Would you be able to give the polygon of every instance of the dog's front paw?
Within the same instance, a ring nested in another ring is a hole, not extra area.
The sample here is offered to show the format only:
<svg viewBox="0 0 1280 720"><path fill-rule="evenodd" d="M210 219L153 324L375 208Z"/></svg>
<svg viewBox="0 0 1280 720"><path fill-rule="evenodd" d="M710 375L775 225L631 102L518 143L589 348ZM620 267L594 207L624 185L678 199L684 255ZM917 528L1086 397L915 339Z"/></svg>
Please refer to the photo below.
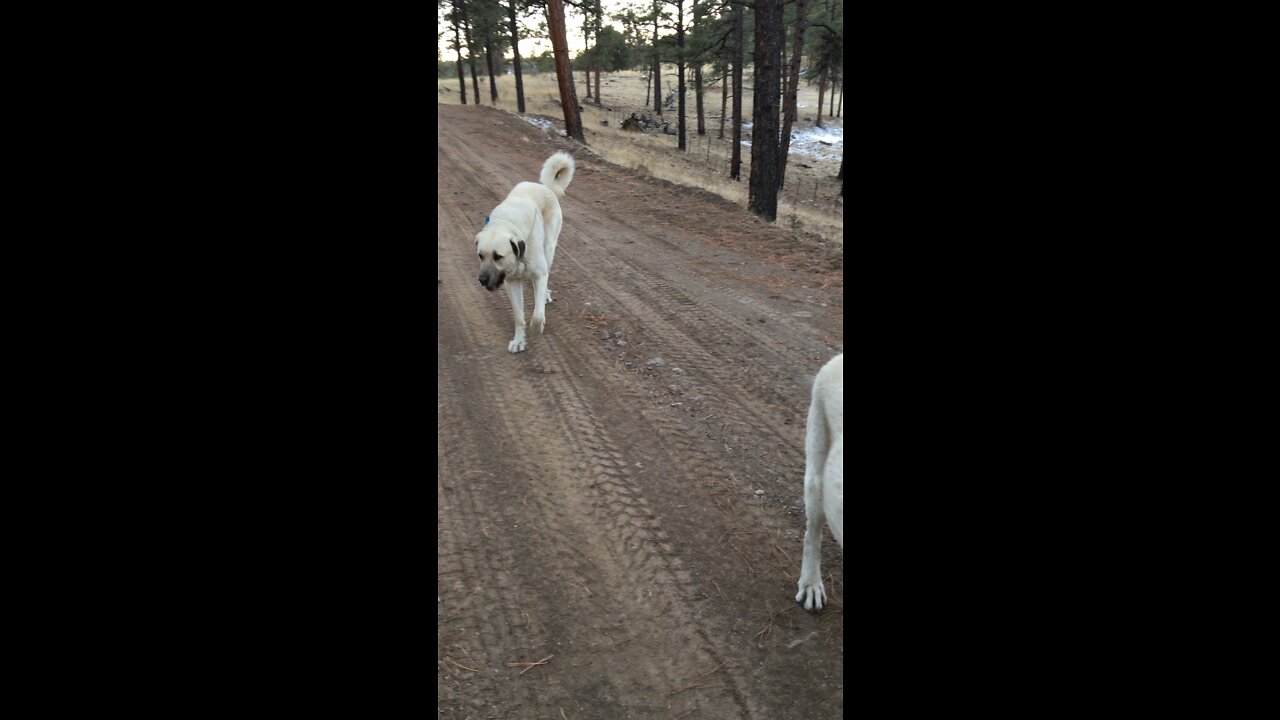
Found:
<svg viewBox="0 0 1280 720"><path fill-rule="evenodd" d="M805 610L816 613L821 610L825 602L825 589L822 581L820 578L813 582L807 583L802 579L798 585L799 592L795 598L796 603L801 603Z"/></svg>
<svg viewBox="0 0 1280 720"><path fill-rule="evenodd" d="M509 342L508 347L508 351L511 353L518 353L526 349L526 340L522 337L520 338L516 338Z"/></svg>
<svg viewBox="0 0 1280 720"><path fill-rule="evenodd" d="M546 298L545 302L549 304L549 303L553 302L553 298L550 290L548 289L546 292Z"/></svg>
<svg viewBox="0 0 1280 720"><path fill-rule="evenodd" d="M530 333L534 335L539 335L543 333L546 323L545 315L538 315L536 314L531 317L530 324Z"/></svg>

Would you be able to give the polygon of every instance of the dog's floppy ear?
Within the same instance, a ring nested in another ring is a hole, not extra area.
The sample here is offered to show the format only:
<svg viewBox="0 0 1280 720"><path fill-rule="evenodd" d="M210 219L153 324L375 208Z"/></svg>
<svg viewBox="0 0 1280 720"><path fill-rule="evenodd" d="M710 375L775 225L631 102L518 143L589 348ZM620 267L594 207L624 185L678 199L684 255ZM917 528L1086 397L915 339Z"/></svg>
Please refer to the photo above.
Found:
<svg viewBox="0 0 1280 720"><path fill-rule="evenodd" d="M516 241L509 240L513 251L518 258L522 258L525 252L526 244L524 240L520 240L517 245Z"/></svg>

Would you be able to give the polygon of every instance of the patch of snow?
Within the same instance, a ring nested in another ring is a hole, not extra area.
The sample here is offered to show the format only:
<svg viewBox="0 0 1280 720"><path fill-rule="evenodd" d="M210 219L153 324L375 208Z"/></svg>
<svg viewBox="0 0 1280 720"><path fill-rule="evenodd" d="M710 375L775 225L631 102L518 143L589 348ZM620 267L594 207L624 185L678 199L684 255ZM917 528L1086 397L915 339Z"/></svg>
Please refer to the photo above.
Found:
<svg viewBox="0 0 1280 720"><path fill-rule="evenodd" d="M820 128L813 127L800 130L793 130L789 151L796 154L821 159L833 159L837 160L842 157L843 137L843 129L838 127ZM743 139L742 144L749 147L751 140ZM744 133L751 123L743 123Z"/></svg>
<svg viewBox="0 0 1280 720"><path fill-rule="evenodd" d="M823 128L811 127L793 133L790 147L791 151L799 154L822 159L840 159L842 155L843 141L843 128L835 127Z"/></svg>

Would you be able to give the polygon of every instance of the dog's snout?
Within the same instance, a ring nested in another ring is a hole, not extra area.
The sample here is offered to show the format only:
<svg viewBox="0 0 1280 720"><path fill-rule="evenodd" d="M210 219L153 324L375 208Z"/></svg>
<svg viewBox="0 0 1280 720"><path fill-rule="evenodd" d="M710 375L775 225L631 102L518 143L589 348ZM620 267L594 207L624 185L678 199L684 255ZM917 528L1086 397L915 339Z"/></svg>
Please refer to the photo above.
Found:
<svg viewBox="0 0 1280 720"><path fill-rule="evenodd" d="M490 278L490 273L487 271L482 271L479 276L479 282L483 285L487 287L489 286Z"/></svg>

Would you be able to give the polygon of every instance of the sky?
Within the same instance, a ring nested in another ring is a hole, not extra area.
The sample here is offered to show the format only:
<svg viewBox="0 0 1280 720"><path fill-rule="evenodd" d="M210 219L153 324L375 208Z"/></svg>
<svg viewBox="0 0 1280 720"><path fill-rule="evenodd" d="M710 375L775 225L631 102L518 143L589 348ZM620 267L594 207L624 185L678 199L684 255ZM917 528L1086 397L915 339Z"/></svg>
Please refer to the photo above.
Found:
<svg viewBox="0 0 1280 720"><path fill-rule="evenodd" d="M567 19L566 34L572 56L584 49L582 30L582 16L572 7L566 5ZM637 7L650 4L639 0L602 0L602 6L606 17L605 25L611 25L621 33L622 28L620 23L608 20L610 16L622 11L626 7ZM438 16L438 32L442 33L439 46L444 61L455 61L458 55L449 47L453 38L451 26L443 18L445 11L441 10ZM522 37L520 44L521 57L535 56L551 49L551 44L549 40L526 39ZM545 10L540 10L537 16L519 17L521 35L536 28L540 19L545 23Z"/></svg>

